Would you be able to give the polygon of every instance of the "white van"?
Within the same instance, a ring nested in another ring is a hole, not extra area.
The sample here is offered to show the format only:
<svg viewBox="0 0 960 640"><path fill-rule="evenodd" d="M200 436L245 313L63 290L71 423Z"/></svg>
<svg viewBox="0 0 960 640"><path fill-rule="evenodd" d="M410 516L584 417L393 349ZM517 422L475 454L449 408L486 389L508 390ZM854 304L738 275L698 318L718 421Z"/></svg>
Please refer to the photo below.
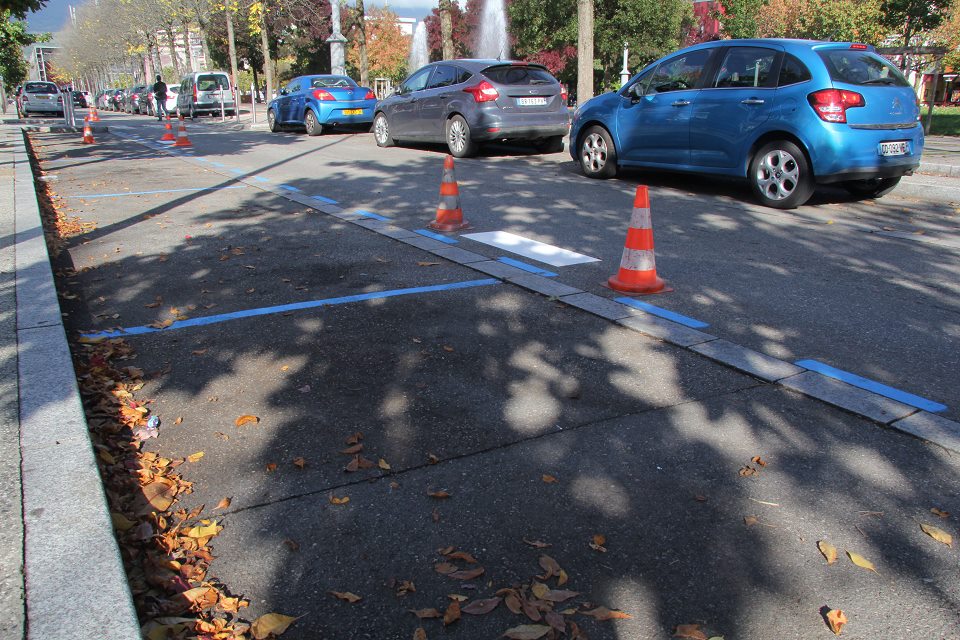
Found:
<svg viewBox="0 0 960 640"><path fill-rule="evenodd" d="M177 113L186 117L194 118L198 115L203 114L219 115L221 110L221 99L225 115L230 116L234 115L236 107L228 73L220 71L193 72L182 78L177 99Z"/></svg>

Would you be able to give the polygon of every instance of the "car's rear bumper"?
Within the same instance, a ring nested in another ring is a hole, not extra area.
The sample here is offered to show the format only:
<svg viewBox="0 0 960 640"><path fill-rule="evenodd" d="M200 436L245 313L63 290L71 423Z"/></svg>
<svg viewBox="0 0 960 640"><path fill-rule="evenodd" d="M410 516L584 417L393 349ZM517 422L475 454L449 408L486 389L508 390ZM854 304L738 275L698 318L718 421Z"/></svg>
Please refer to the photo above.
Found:
<svg viewBox="0 0 960 640"><path fill-rule="evenodd" d="M474 116L473 121L469 123L473 140L478 142L496 140L532 140L550 137L568 135L570 122L567 110L549 112L508 114L506 118L502 112L491 110L483 110Z"/></svg>
<svg viewBox="0 0 960 640"><path fill-rule="evenodd" d="M909 174L918 168L924 144L923 127L918 123L915 127L904 129L857 129L843 125L829 125L820 129L823 139L815 141L809 146L813 170L817 183L825 183L874 178L898 177ZM909 153L897 156L884 156L880 154L880 143L897 141L909 141Z"/></svg>
<svg viewBox="0 0 960 640"><path fill-rule="evenodd" d="M366 103L339 105L336 107L329 107L321 103L320 108L317 114L318 122L322 124L358 124L371 123L374 117L376 101L364 102ZM354 114L344 113L359 109L362 113Z"/></svg>

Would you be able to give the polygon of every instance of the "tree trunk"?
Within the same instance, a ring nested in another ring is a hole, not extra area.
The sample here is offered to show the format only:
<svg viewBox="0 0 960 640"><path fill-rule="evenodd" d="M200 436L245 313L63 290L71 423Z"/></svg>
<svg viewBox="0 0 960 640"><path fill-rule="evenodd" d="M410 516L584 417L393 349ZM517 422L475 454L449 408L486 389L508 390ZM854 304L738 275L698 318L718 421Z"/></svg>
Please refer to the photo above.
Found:
<svg viewBox="0 0 960 640"><path fill-rule="evenodd" d="M264 73L266 77L267 94L265 99L270 100L273 94L273 85L274 81L273 74L273 63L270 55L268 34L265 16L265 12L261 12L259 20L262 52L264 61Z"/></svg>
<svg viewBox="0 0 960 640"><path fill-rule="evenodd" d="M594 71L594 11L593 0L577 0L578 24L578 64L577 87L577 101L578 105L593 97L594 85L593 75Z"/></svg>
<svg viewBox="0 0 960 640"><path fill-rule="evenodd" d="M235 88L238 80L238 69L235 36L233 21L233 15L232 10L228 7L226 11L226 20L229 55L232 75L231 82ZM209 57L206 62L209 66Z"/></svg>
<svg viewBox="0 0 960 640"><path fill-rule="evenodd" d="M438 9L440 16L441 35L442 45L442 58L445 60L450 60L455 58L452 29L452 19L450 6L451 0L439 0Z"/></svg>
<svg viewBox="0 0 960 640"><path fill-rule="evenodd" d="M190 41L190 32L188 20L183 20L182 24L185 47L187 58L187 63L190 71L193 72L198 71L194 58L192 48Z"/></svg>
<svg viewBox="0 0 960 640"><path fill-rule="evenodd" d="M166 35L167 35L169 50L177 76L182 76L182 68L176 50L172 27L168 25L165 30Z"/></svg>
<svg viewBox="0 0 960 640"><path fill-rule="evenodd" d="M357 0L356 5L358 24L358 40L360 60L360 84L365 87L369 87L369 68L367 50L365 22L365 15L364 0Z"/></svg>

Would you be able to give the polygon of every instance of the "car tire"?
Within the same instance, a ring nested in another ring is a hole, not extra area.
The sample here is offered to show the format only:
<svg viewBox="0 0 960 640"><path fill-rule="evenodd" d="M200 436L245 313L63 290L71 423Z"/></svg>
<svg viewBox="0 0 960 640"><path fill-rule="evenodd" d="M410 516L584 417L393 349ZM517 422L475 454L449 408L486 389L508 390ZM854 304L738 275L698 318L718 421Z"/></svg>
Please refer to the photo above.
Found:
<svg viewBox="0 0 960 640"><path fill-rule="evenodd" d="M563 152L564 149L563 136L552 136L539 141L534 145L538 151L543 154L550 154Z"/></svg>
<svg viewBox="0 0 960 640"><path fill-rule="evenodd" d="M323 126L317 120L316 114L310 109L308 109L304 117L304 124L306 129L306 133L310 136L320 136L323 132Z"/></svg>
<svg viewBox="0 0 960 640"><path fill-rule="evenodd" d="M268 109L267 116L268 127L270 131L275 133L280 131L281 129L280 125L276 122L276 112L272 109Z"/></svg>
<svg viewBox="0 0 960 640"><path fill-rule="evenodd" d="M893 177L889 178L878 178L848 181L843 183L843 187L854 196L865 199L881 197L891 192L899 183L901 179L900 177Z"/></svg>
<svg viewBox="0 0 960 640"><path fill-rule="evenodd" d="M377 146L386 148L394 146L395 142L390 133L389 121L383 112L376 114L373 123L372 128Z"/></svg>
<svg viewBox="0 0 960 640"><path fill-rule="evenodd" d="M798 146L788 140L779 140L766 143L757 150L750 162L748 178L754 193L763 205L779 209L792 209L805 203L814 192L813 176L805 155Z"/></svg>
<svg viewBox="0 0 960 640"><path fill-rule="evenodd" d="M474 156L479 146L471 139L471 134L469 125L463 117L459 115L455 115L446 122L445 137L450 154L457 158L464 158Z"/></svg>
<svg viewBox="0 0 960 640"><path fill-rule="evenodd" d="M608 131L602 127L597 125L589 128L583 133L578 144L578 159L581 169L585 176L596 179L605 179L614 177L618 171L618 161L616 148Z"/></svg>

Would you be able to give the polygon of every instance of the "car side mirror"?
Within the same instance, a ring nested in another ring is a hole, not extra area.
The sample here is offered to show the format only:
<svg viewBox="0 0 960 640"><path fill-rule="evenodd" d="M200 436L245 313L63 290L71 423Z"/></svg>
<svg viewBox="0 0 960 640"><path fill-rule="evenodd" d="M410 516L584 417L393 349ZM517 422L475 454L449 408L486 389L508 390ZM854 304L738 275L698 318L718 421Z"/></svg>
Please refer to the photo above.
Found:
<svg viewBox="0 0 960 640"><path fill-rule="evenodd" d="M637 102L642 98L645 93L643 83L637 82L629 88L628 92L627 92L632 102Z"/></svg>
<svg viewBox="0 0 960 640"><path fill-rule="evenodd" d="M285 88L281 88L279 92L280 95L287 95L288 93L287 89Z"/></svg>

